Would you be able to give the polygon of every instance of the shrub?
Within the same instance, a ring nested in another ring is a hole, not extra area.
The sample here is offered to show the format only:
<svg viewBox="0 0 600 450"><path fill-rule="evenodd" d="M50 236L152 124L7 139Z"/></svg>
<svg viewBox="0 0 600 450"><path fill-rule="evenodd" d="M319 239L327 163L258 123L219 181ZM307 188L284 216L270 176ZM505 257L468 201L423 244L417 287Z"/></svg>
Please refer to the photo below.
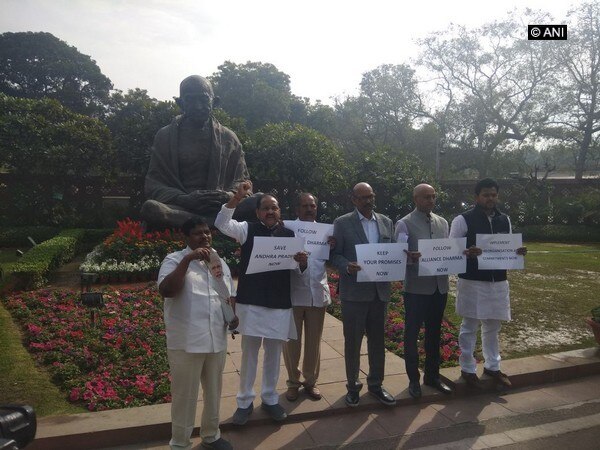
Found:
<svg viewBox="0 0 600 450"><path fill-rule="evenodd" d="M514 232L523 234L523 241L529 241L556 242L600 242L600 227L591 227L583 225L550 225L528 225L515 227Z"/></svg>
<svg viewBox="0 0 600 450"><path fill-rule="evenodd" d="M28 239L30 236L36 243L40 243L57 235L60 230L56 227L40 226L36 226L34 227L12 227L0 228L0 247L9 247L30 246L31 244Z"/></svg>
<svg viewBox="0 0 600 450"><path fill-rule="evenodd" d="M51 271L57 268L62 264L72 259L75 255L79 245L85 234L85 230L80 229L64 230L57 236L41 243L29 251L18 261L9 268L12 280L11 287L16 290L27 289L31 289L42 286L47 280L47 278Z"/></svg>

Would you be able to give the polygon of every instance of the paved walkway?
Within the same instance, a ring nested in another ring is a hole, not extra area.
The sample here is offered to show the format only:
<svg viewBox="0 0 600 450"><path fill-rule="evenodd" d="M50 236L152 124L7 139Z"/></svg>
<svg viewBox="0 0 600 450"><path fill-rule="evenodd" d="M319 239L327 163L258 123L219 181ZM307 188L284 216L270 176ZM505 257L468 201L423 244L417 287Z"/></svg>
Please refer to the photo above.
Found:
<svg viewBox="0 0 600 450"><path fill-rule="evenodd" d="M598 348L504 361L503 370L511 375L516 389L501 395L495 394L491 380L484 380L484 388L473 392L461 382L459 368L442 369L441 374L456 390L449 398L428 387L423 387L423 398L416 403L407 393L408 382L402 359L388 352L386 356L386 377L383 385L399 400L396 407L385 407L364 392L358 408L348 408L343 401L346 392L343 356L343 336L341 322L326 314L322 345L321 373L319 383L324 398L316 402L301 393L299 400L291 404L281 394L280 401L290 416L283 425L274 424L259 407L260 398L255 399L255 410L248 424L241 428L231 424L231 417L236 407L235 395L238 387L241 356L240 339L230 340L224 374L221 414L223 436L232 442L236 449L299 449L326 446L355 445L362 449L367 442L377 442L382 445L371 448L419 447L438 444L434 437L447 436L482 440L488 428L485 421L571 405L578 402L600 401L600 353ZM137 408L44 418L39 420L36 440L28 448L33 449L166 449L170 431L170 404ZM490 438L495 442L516 443L519 438L501 427ZM286 371L282 361L278 388L283 395L285 391ZM361 368L367 368L366 343L362 344ZM600 427L600 405L596 416L590 420ZM261 368L254 387L260 392ZM480 424L473 429L463 428L465 423ZM200 399L196 421L198 425L202 407ZM464 430L464 434L448 433L450 429ZM199 448L199 438L194 438L195 448Z"/></svg>

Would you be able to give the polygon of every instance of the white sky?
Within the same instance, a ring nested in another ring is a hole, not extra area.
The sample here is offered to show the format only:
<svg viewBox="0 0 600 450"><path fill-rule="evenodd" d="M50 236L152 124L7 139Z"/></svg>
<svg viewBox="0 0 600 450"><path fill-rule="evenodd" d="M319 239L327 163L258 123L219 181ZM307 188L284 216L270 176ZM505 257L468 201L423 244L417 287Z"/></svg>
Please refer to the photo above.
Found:
<svg viewBox="0 0 600 450"><path fill-rule="evenodd" d="M139 87L147 90L151 96L163 100L178 95L178 85L183 78L191 74L210 75L227 59L239 64L249 61L269 62L290 76L292 93L330 104L333 97L356 94L363 73L385 63L396 64L408 62L419 53L414 39L425 37L429 32L443 30L452 22L472 27L501 18L511 9L528 7L548 11L561 23L571 5L580 4L581 0L507 0L501 1L477 0L369 0L360 2L352 0L17 0L1 0L0 15L0 31L48 31L93 58L117 89L125 90Z"/></svg>

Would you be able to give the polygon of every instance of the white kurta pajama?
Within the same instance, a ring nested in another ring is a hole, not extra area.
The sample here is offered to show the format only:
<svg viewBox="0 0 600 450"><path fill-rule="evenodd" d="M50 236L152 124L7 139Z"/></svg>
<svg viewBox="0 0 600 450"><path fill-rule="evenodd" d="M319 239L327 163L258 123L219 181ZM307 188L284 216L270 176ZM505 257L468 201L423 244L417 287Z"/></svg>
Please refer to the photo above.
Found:
<svg viewBox="0 0 600 450"><path fill-rule="evenodd" d="M500 364L499 333L502 321L511 321L509 286L508 280L496 282L464 279L459 278L457 284L456 313L463 318L459 335L459 344L461 351L459 362L462 370L468 373L476 373L476 361L473 355L476 346L477 330L481 323L482 343L482 348L484 359L484 368L494 371L500 370ZM465 237L467 233L467 225L463 216L459 215L452 221L449 238L456 238Z"/></svg>
<svg viewBox="0 0 600 450"><path fill-rule="evenodd" d="M172 380L171 385L172 403L171 407L172 423L172 435L169 446L174 449L186 449L191 447L190 438L193 430L200 382L203 390L203 407L200 434L204 442L209 443L220 439L219 414L222 380L227 347L227 330L221 307L221 300L212 285L213 281L206 263L197 260L190 262L182 290L174 298L164 298L164 315L167 343L167 352ZM158 285L176 268L186 254L192 250L188 247L181 251L169 254L161 264L158 280ZM224 280L229 285L231 292L235 292L229 268L225 262L221 260Z"/></svg>
<svg viewBox="0 0 600 450"><path fill-rule="evenodd" d="M292 309L267 308L262 306L236 303L236 313L239 319L239 325L237 329L242 335L242 361L240 371L240 389L236 397L238 408L248 408L256 396L253 386L256 378L258 359L258 354L261 344L264 349L263 369L261 393L261 398L264 404L269 405L278 404L279 400L276 387L280 371L280 363L283 341L297 338ZM224 204L215 220L215 225L222 233L235 239L242 245L246 242L248 235L248 222L238 222L232 219L235 209L227 208Z"/></svg>

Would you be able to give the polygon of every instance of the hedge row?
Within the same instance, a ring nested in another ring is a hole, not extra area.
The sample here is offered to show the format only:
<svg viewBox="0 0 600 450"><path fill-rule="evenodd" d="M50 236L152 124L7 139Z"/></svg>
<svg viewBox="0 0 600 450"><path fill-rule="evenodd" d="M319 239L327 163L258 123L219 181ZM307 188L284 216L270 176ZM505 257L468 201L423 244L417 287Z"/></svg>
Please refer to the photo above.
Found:
<svg viewBox="0 0 600 450"><path fill-rule="evenodd" d="M55 236L59 233L60 229L56 227L42 226L30 226L28 227L0 227L0 247L24 247L28 248L32 245L27 238L30 237L38 244Z"/></svg>
<svg viewBox="0 0 600 450"><path fill-rule="evenodd" d="M536 225L520 226L515 228L514 232L519 232L523 234L523 241L562 242L584 243L589 242L600 242L600 227L593 227L582 225L562 225L551 224L547 225Z"/></svg>
<svg viewBox="0 0 600 450"><path fill-rule="evenodd" d="M50 273L61 265L73 259L84 240L86 230L80 229L72 229L63 231L56 236L48 240L43 242L30 250L18 261L6 267L8 274L6 281L10 286L10 290L26 290L38 288L45 284Z"/></svg>

